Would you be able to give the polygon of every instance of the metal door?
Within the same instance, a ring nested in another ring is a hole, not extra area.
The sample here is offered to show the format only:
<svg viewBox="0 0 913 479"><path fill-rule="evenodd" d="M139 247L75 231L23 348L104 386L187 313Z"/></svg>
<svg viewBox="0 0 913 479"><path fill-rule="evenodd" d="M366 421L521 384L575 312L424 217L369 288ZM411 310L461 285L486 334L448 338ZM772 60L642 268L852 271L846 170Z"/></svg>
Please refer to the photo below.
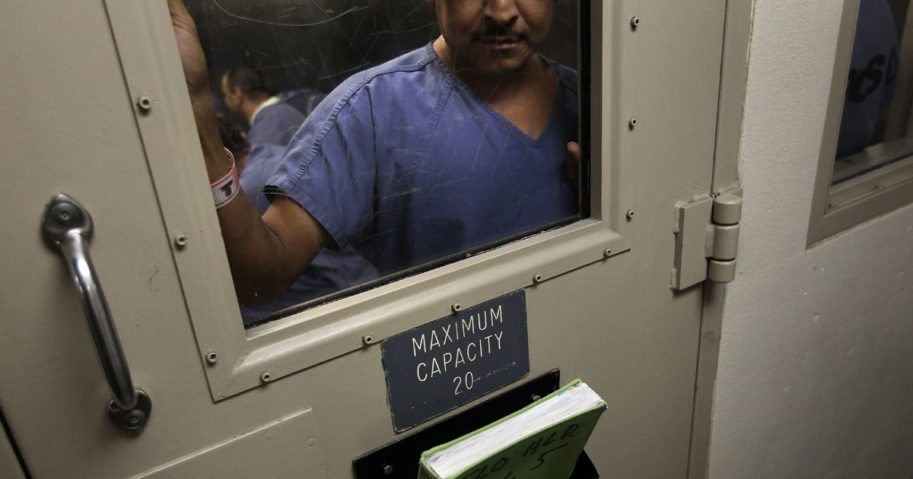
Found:
<svg viewBox="0 0 913 479"><path fill-rule="evenodd" d="M726 8L725 0L593 2L587 17L591 23L591 218L246 331L242 328L208 190L199 188L205 177L165 2L119 0L82 2L75 9L48 2L7 2L0 6L0 37L3 41L0 110L5 171L2 192L2 322L0 326L0 406L31 477L283 477L352 478L352 459L412 432L394 432L381 358L381 342L393 335L449 314L454 303L470 306L522 289L526 297L530 378L557 368L564 379L581 377L604 396L609 406L586 449L604 477L685 478L688 472L702 306L702 286L676 291L670 287L674 250L675 205L712 191ZM129 432L113 424L106 409L111 393L66 263L41 239L40 220L46 204L61 191L73 196L95 219L91 255L135 385L150 394L152 408L142 433ZM417 426L422 429L473 406L476 401Z"/></svg>

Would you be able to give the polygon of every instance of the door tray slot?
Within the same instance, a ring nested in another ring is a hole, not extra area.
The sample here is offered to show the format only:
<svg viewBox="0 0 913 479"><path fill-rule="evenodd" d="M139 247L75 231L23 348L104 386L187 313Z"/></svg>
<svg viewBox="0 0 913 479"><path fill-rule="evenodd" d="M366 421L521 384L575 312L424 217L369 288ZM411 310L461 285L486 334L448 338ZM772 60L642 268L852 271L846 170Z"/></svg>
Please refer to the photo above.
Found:
<svg viewBox="0 0 913 479"><path fill-rule="evenodd" d="M454 416L422 430L354 459L353 463L356 479L412 478L417 477L419 457L426 450L457 438L507 415L558 389L560 382L560 371L553 370ZM569 479L598 479L599 475L591 461L584 451L580 456L573 472Z"/></svg>

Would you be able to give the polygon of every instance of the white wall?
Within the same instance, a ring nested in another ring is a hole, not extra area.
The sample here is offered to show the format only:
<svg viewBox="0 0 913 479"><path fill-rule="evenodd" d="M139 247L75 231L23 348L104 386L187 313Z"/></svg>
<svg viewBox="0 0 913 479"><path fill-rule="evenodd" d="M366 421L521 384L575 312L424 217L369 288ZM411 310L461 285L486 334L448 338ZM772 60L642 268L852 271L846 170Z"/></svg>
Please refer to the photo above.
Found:
<svg viewBox="0 0 913 479"><path fill-rule="evenodd" d="M806 236L833 64L842 1L797 2L788 0L755 0L740 166L744 197L738 278L729 285L723 312L722 336L712 418L709 477L713 479L769 478L913 478L913 207L908 206L855 228L808 250Z"/></svg>

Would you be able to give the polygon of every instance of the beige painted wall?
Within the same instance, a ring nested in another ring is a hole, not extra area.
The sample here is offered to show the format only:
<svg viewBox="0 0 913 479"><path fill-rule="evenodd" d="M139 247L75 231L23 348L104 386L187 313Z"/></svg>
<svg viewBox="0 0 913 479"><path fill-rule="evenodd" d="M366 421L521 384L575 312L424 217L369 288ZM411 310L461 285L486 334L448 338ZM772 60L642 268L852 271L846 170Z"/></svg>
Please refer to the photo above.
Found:
<svg viewBox="0 0 913 479"><path fill-rule="evenodd" d="M861 225L807 250L807 230L833 64L842 1L797 2L786 0L755 0L748 83L739 165L745 198L737 280L729 285L723 312L722 337L712 419L709 477L713 479L770 478L908 478L913 476L913 207L908 206Z"/></svg>

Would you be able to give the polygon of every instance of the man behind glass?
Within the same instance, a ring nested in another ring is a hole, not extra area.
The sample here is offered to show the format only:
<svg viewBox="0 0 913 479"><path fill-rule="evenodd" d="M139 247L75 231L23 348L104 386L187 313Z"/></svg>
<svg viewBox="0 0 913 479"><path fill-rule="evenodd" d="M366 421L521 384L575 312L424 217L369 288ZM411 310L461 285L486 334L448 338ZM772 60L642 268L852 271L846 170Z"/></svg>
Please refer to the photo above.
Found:
<svg viewBox="0 0 913 479"><path fill-rule="evenodd" d="M243 303L255 303L279 293L310 262L322 245L337 248L353 245L384 274L542 227L578 214L573 179L563 174L567 161L578 161L576 75L571 70L546 60L535 52L550 30L554 0L433 0L442 35L429 45L349 78L327 96L292 139L282 164L268 183L272 202L261 218L242 195L220 208L219 216L236 286ZM207 77L195 29L180 0L168 0L211 181L223 177L229 168L217 134L211 134L212 104L205 90Z"/></svg>

